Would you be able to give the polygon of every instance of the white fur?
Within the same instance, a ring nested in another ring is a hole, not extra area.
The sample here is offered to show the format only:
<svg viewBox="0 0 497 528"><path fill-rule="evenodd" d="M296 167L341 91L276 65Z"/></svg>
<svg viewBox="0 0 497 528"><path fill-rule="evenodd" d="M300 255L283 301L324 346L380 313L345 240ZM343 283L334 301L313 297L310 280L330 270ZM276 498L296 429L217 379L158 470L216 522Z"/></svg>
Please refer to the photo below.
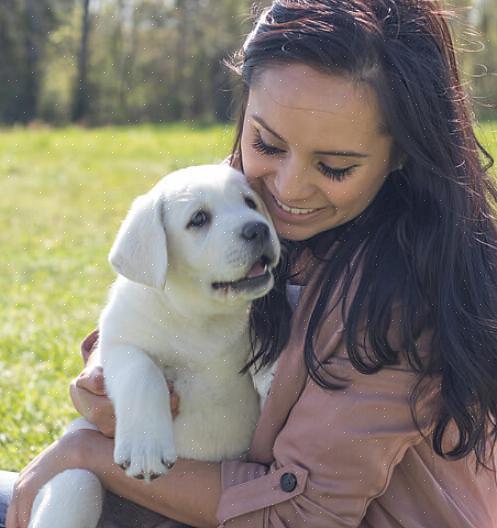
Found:
<svg viewBox="0 0 497 528"><path fill-rule="evenodd" d="M100 318L100 337L94 360L103 366L107 391L114 404L116 417L115 462L125 466L128 476L148 479L165 474L178 457L212 461L243 456L248 448L258 416L258 401L250 375L241 376L239 372L249 355L248 315L251 300L267 293L272 286L272 278L254 289L240 292L213 288L212 283L232 281L244 278L263 252L275 264L280 256L277 236L261 200L250 188L241 174L227 166L214 165L183 169L164 178L150 192L136 200L120 229L109 258L119 276L112 288L109 301ZM95 528L101 511L102 490L97 478L87 471L70 470L56 476L38 493L29 528ZM262 222L269 227L269 236L263 248L241 236L242 229L248 222ZM179 416L172 421L166 377L172 381L180 400ZM191 218L200 208L210 214L210 224L199 228L188 226ZM258 208L253 210L246 202L248 197L256 202ZM80 422L72 428L93 427L88 423Z"/></svg>

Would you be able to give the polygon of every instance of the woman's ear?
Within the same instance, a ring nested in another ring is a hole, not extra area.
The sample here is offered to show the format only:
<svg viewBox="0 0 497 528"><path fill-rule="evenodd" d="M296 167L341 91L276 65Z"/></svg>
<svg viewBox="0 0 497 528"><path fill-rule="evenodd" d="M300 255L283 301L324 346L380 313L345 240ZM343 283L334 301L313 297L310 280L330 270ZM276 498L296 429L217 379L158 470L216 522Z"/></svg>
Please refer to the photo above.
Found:
<svg viewBox="0 0 497 528"><path fill-rule="evenodd" d="M137 198L134 202L119 230L115 241L109 254L109 261L115 271L132 281L159 289L164 289L167 267L167 254L166 233L163 221L163 212L162 208L163 198L155 193L148 193Z"/></svg>

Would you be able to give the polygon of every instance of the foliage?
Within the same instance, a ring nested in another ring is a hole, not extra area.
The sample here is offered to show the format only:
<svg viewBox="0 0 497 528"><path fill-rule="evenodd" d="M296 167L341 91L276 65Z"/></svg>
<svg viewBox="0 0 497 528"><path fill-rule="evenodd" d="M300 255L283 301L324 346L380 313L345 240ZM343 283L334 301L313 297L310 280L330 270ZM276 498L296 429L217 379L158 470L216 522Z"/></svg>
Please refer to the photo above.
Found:
<svg viewBox="0 0 497 528"><path fill-rule="evenodd" d="M240 46L251 25L250 9L253 0L0 0L0 122L11 123L38 120L60 125L71 121L78 98L82 90L85 112L78 120L91 125L122 124L145 122L167 122L179 120L226 121L230 118L233 78L221 62ZM465 79L471 83L468 89L477 102L476 109L479 116L497 119L495 107L497 103L497 19L496 0L450 0L458 16L453 23ZM85 53L82 40L84 4L89 1L88 48ZM87 68L87 78L80 84L81 61L84 57ZM259 9L269 4L271 0L254 0Z"/></svg>
<svg viewBox="0 0 497 528"><path fill-rule="evenodd" d="M88 96L88 109L80 121L93 124L152 122L192 119L228 121L230 113L230 74L221 62L240 45L243 36L249 29L250 0L91 0L87 35L88 49L86 53L82 46L84 0L0 0L0 43L2 50L0 61L0 120L7 123L31 121L35 119L57 124L66 123L71 120L72 108L80 89L78 66L83 57L88 66L88 78L83 88Z"/></svg>
<svg viewBox="0 0 497 528"><path fill-rule="evenodd" d="M466 90L470 94L475 111L480 119L497 119L497 0L455 0L451 2L455 7L456 17L453 24L459 60L466 86Z"/></svg>

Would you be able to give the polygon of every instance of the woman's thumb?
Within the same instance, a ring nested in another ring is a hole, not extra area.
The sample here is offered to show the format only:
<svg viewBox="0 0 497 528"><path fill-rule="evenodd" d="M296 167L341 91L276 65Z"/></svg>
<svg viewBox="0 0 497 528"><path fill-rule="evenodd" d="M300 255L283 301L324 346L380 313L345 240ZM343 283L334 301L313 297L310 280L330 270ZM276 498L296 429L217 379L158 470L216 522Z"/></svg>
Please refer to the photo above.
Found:
<svg viewBox="0 0 497 528"><path fill-rule="evenodd" d="M86 390L96 395L104 396L106 395L104 375L103 374L103 370L101 366L94 366L90 368L85 368L80 374L76 382L77 386Z"/></svg>

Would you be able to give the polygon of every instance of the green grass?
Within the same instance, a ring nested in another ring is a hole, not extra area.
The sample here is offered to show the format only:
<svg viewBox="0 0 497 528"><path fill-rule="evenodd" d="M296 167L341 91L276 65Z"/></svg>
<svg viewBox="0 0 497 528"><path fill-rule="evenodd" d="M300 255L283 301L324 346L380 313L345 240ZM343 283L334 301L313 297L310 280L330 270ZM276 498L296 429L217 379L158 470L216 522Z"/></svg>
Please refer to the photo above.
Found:
<svg viewBox="0 0 497 528"><path fill-rule="evenodd" d="M232 130L221 127L196 128L175 125L164 127L145 126L125 128L38 130L17 129L0 131L0 378L0 468L18 470L56 437L75 414L68 395L68 383L79 371L82 365L78 350L81 339L94 328L114 276L107 263L107 254L119 224L135 196L147 190L163 175L172 170L186 165L219 161L229 152ZM497 123L484 125L479 133L485 144L497 158Z"/></svg>
<svg viewBox="0 0 497 528"><path fill-rule="evenodd" d="M18 470L56 437L75 414L68 396L68 383L82 367L78 346L82 338L94 328L114 276L107 262L107 254L119 224L134 197L146 191L162 176L174 169L192 164L218 162L229 152L232 130L220 126L196 129L175 125L166 127L145 126L126 128L39 130L18 129L0 131L0 407L0 468Z"/></svg>

